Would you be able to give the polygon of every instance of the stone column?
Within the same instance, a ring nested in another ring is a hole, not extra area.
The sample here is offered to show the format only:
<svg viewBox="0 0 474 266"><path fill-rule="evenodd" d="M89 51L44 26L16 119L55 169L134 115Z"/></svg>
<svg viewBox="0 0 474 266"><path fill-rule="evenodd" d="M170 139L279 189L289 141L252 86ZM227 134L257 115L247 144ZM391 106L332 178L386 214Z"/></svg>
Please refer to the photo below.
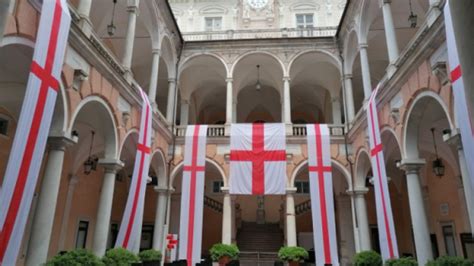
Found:
<svg viewBox="0 0 474 266"><path fill-rule="evenodd" d="M150 84L148 94L149 100L154 110L157 110L156 97L157 88L159 73L160 52L160 50L158 49L153 49L152 52L152 66L150 78Z"/></svg>
<svg viewBox="0 0 474 266"><path fill-rule="evenodd" d="M92 0L80 0L78 4L77 11L78 15L82 18L89 19L90 12L92 3Z"/></svg>
<svg viewBox="0 0 474 266"><path fill-rule="evenodd" d="M405 171L406 175L408 194L411 218L413 229L414 238L417 254L417 260L420 265L425 265L428 261L433 259L428 221L426 215L419 173L420 168L425 164L425 160L421 159L412 159L410 160L402 160L401 165L401 169Z"/></svg>
<svg viewBox="0 0 474 266"><path fill-rule="evenodd" d="M11 0L1 0L0 3L0 43L2 43L3 35L4 35L5 27L7 22L9 10L11 2Z"/></svg>
<svg viewBox="0 0 474 266"><path fill-rule="evenodd" d="M42 181L41 188L36 209L33 220L31 238L29 242L26 260L26 265L36 265L46 263L54 220L63 166L65 151L67 147L77 142L77 137L70 138L63 136L59 137L51 137L48 139L49 149L44 176Z"/></svg>
<svg viewBox="0 0 474 266"><path fill-rule="evenodd" d="M230 135L230 126L233 120L233 79L231 78L227 78L226 81L227 86L226 95L226 116L225 135L228 136Z"/></svg>
<svg viewBox="0 0 474 266"><path fill-rule="evenodd" d="M388 53L389 59L389 66L387 70L388 76L391 77L396 69L395 63L399 56L399 50L397 41L396 34L391 8L391 0L382 0L382 8L384 23L385 33Z"/></svg>
<svg viewBox="0 0 474 266"><path fill-rule="evenodd" d="M231 213L232 231L231 235L232 243L235 244L236 242L237 227L236 220L236 214L235 203L236 199L235 196L231 196Z"/></svg>
<svg viewBox="0 0 474 266"><path fill-rule="evenodd" d="M225 244L231 244L232 242L232 214L231 197L229 193L229 189L227 188L223 188L221 189L224 194L223 203L223 210L222 231L222 243Z"/></svg>
<svg viewBox="0 0 474 266"><path fill-rule="evenodd" d="M284 89L283 94L283 107L282 109L284 113L284 122L287 126L292 124L291 115L291 105L290 86L290 78L288 77L284 77L283 80L284 84L283 89Z"/></svg>
<svg viewBox="0 0 474 266"><path fill-rule="evenodd" d="M287 189L286 198L286 220L287 242L287 246L297 246L296 224L295 210L294 195L295 191L296 193L296 188L289 188Z"/></svg>
<svg viewBox="0 0 474 266"><path fill-rule="evenodd" d="M128 21L124 52L122 63L124 67L127 71L130 71L131 67L135 36L136 26L136 22L138 14L138 10L139 0L127 0Z"/></svg>
<svg viewBox="0 0 474 266"><path fill-rule="evenodd" d="M172 78L168 80L169 84L168 92L167 109L166 114L166 118L170 125L171 125L174 123L173 119L173 115L175 103L176 83L176 79Z"/></svg>
<svg viewBox="0 0 474 266"><path fill-rule="evenodd" d="M352 79L352 75L344 75L345 93L345 97L347 112L347 120L350 124L352 122L355 116L354 98L353 95Z"/></svg>
<svg viewBox="0 0 474 266"><path fill-rule="evenodd" d="M79 177L75 175L70 175L69 177L69 181L66 200L65 203L64 211L62 216L62 220L60 232L59 247L59 251L60 251L65 249L65 243L67 235L67 229L69 222L70 213L71 209L72 201L74 194L75 187L79 181Z"/></svg>
<svg viewBox="0 0 474 266"><path fill-rule="evenodd" d="M355 188L353 192L354 202L356 209L357 223L358 221L359 241L360 251L364 251L371 250L370 232L369 227L365 195L366 195L369 189L365 188Z"/></svg>
<svg viewBox="0 0 474 266"><path fill-rule="evenodd" d="M235 99L232 104L233 112L232 110L233 114L232 119L233 123L237 123L237 99Z"/></svg>
<svg viewBox="0 0 474 266"><path fill-rule="evenodd" d="M367 49L368 45L366 44L360 44L359 47L360 51L360 55L361 67L363 83L364 91L364 101L368 101L371 95L372 91L372 87L371 80L369 63Z"/></svg>
<svg viewBox="0 0 474 266"><path fill-rule="evenodd" d="M120 161L116 159L101 159L99 162L105 169L99 202L94 234L93 237L93 246L92 250L96 256L102 257L105 253L108 237L112 207L114 189L116 174L123 166L124 164Z"/></svg>
<svg viewBox="0 0 474 266"><path fill-rule="evenodd" d="M429 3L430 5L429 10L427 16L427 23L429 26L433 25L433 24L436 20L441 14L442 13L440 7L441 1L439 0L430 0Z"/></svg>
<svg viewBox="0 0 474 266"><path fill-rule="evenodd" d="M164 251L163 247L164 231L164 227L166 216L166 211L168 191L167 187L155 187L155 191L158 193L157 202L157 207L156 211L155 220L153 242L153 249L157 250Z"/></svg>
<svg viewBox="0 0 474 266"><path fill-rule="evenodd" d="M181 104L180 121L180 125L183 126L187 126L189 122L189 101L187 100L181 100Z"/></svg>
<svg viewBox="0 0 474 266"><path fill-rule="evenodd" d="M331 102L332 100L332 108L333 124L339 125L342 124L341 117L341 105L340 98L338 97L332 97Z"/></svg>

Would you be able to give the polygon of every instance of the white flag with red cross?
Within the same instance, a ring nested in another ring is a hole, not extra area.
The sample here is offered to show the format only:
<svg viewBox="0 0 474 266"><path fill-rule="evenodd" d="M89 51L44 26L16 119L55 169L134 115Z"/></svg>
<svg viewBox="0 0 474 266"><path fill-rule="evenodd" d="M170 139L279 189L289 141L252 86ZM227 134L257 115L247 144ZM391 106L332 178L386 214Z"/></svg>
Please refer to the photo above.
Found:
<svg viewBox="0 0 474 266"><path fill-rule="evenodd" d="M143 217L144 202L147 182L151 154L151 138L152 112L150 103L147 96L140 87L140 90L142 101L141 119L139 136L133 174L124 214L115 246L124 248L134 252L139 251L140 245L142 221Z"/></svg>
<svg viewBox="0 0 474 266"><path fill-rule="evenodd" d="M445 5L445 9L444 13L445 17L445 24L447 37L447 43L449 62L451 80L454 98L454 106L457 125L459 128L461 135L461 139L467 168L471 187L474 189L474 164L470 163L474 161L474 128L472 124L474 118L472 110L468 103L469 98L466 94L464 80L459 58L458 50L456 45L456 41L451 14L450 5L450 0ZM459 38L463 36L458 36Z"/></svg>
<svg viewBox="0 0 474 266"><path fill-rule="evenodd" d="M369 138L371 164L373 173L376 208L380 247L382 255L384 261L389 259L398 258L398 250L392 211L384 158L383 153L383 146L381 142L381 136L379 126L376 97L376 96L380 86L379 84L373 92L368 102L366 117L367 115Z"/></svg>
<svg viewBox="0 0 474 266"><path fill-rule="evenodd" d="M187 260L187 265L190 266L200 262L201 258L202 231L203 221L204 186L205 182L205 161L207 134L208 125L191 125L187 127L185 140L184 159L183 174L182 178L181 193L179 243L179 260Z"/></svg>
<svg viewBox="0 0 474 266"><path fill-rule="evenodd" d="M324 124L308 124L306 127L307 131L308 155L308 163L310 190L314 242L316 257L316 265L320 266L329 265L339 265L336 233L333 188L330 141L330 132L328 126Z"/></svg>
<svg viewBox="0 0 474 266"><path fill-rule="evenodd" d="M26 89L25 99L24 99L4 179L0 197L0 265L15 265L22 241L25 227L28 217L43 157L58 92L60 88L60 79L71 20L66 0L45 0L42 7L33 59Z"/></svg>
<svg viewBox="0 0 474 266"><path fill-rule="evenodd" d="M256 123L254 124L231 124L230 165L230 194L262 195L277 194L285 194L286 190L286 155L285 124L268 124Z"/></svg>

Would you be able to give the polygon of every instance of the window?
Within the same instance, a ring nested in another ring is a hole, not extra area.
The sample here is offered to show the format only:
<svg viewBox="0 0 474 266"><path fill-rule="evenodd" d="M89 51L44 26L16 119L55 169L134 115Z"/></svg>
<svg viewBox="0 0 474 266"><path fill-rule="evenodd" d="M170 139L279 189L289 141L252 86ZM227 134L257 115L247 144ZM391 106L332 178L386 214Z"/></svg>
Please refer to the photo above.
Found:
<svg viewBox="0 0 474 266"><path fill-rule="evenodd" d="M86 246L87 237L89 222L87 221L79 221L79 222L76 239L76 243L75 247L78 248L85 248Z"/></svg>
<svg viewBox="0 0 474 266"><path fill-rule="evenodd" d="M143 225L142 230L142 232L140 244L140 250L147 250L152 248L153 241L154 227L153 225Z"/></svg>
<svg viewBox="0 0 474 266"><path fill-rule="evenodd" d="M206 17L205 20L205 31L218 31L222 29L222 17Z"/></svg>
<svg viewBox="0 0 474 266"><path fill-rule="evenodd" d="M313 14L297 14L296 17L296 23L298 28L310 28L314 26Z"/></svg>
<svg viewBox="0 0 474 266"><path fill-rule="evenodd" d="M221 187L225 186L223 181L213 181L212 190L213 193L221 193Z"/></svg>
<svg viewBox="0 0 474 266"><path fill-rule="evenodd" d="M454 229L452 225L443 225L442 227L442 231L445 244L446 254L449 256L456 256L455 237L454 233Z"/></svg>
<svg viewBox="0 0 474 266"><path fill-rule="evenodd" d="M463 233L461 234L460 234L463 250L464 253L464 257L469 259L472 260L474 259L474 240L473 236L469 233Z"/></svg>
<svg viewBox="0 0 474 266"><path fill-rule="evenodd" d="M295 187L297 188L297 192L295 193L302 194L309 194L310 192L310 190L309 181L295 181Z"/></svg>
<svg viewBox="0 0 474 266"><path fill-rule="evenodd" d="M7 119L0 117L0 134L3 135L7 135L8 131L8 127L9 121Z"/></svg>

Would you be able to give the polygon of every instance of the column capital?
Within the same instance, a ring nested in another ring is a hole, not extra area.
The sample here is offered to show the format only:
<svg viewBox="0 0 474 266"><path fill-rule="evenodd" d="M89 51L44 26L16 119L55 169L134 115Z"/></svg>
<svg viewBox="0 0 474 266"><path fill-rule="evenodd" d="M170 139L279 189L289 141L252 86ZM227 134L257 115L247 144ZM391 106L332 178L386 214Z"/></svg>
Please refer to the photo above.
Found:
<svg viewBox="0 0 474 266"><path fill-rule="evenodd" d="M152 54L154 55L158 54L157 55L161 56L161 50L157 48L153 48L155 49L152 49Z"/></svg>
<svg viewBox="0 0 474 266"><path fill-rule="evenodd" d="M171 193L171 189L167 188L169 187L163 186L155 186L154 189L158 194L162 194L162 193L164 194Z"/></svg>
<svg viewBox="0 0 474 266"><path fill-rule="evenodd" d="M127 0L127 11L130 12L137 12L139 4L139 0Z"/></svg>
<svg viewBox="0 0 474 266"><path fill-rule="evenodd" d="M181 99L181 104L189 104L190 101L187 99Z"/></svg>
<svg viewBox="0 0 474 266"><path fill-rule="evenodd" d="M343 77L344 80L351 79L353 78L352 74L344 74Z"/></svg>
<svg viewBox="0 0 474 266"><path fill-rule="evenodd" d="M233 78L232 77L228 77L224 80L228 83L231 82L232 83L233 82Z"/></svg>
<svg viewBox="0 0 474 266"><path fill-rule="evenodd" d="M68 176L69 180L69 186L75 186L79 181L79 177L76 175L71 174L71 175Z"/></svg>
<svg viewBox="0 0 474 266"><path fill-rule="evenodd" d="M48 145L50 150L61 150L63 151L68 147L78 143L78 136L74 136L67 134L69 135L65 135L49 136L48 139Z"/></svg>
<svg viewBox="0 0 474 266"><path fill-rule="evenodd" d="M367 49L368 48L368 44L366 43L359 43L359 49Z"/></svg>
<svg viewBox="0 0 474 266"><path fill-rule="evenodd" d="M229 195L230 189L229 187L221 187L222 194L223 192L225 195Z"/></svg>
<svg viewBox="0 0 474 266"><path fill-rule="evenodd" d="M346 192L348 195L355 196L364 196L367 192L368 194L369 189L366 187L355 187L355 188L351 190L347 190Z"/></svg>
<svg viewBox="0 0 474 266"><path fill-rule="evenodd" d="M297 192L297 188L295 187L287 187L286 190L286 194L288 195L292 195L296 193Z"/></svg>
<svg viewBox="0 0 474 266"><path fill-rule="evenodd" d="M418 174L420 169L426 164L426 163L425 159L417 158L413 159L405 159L401 161L398 167L402 170L406 172L407 176L409 174Z"/></svg>
<svg viewBox="0 0 474 266"><path fill-rule="evenodd" d="M390 0L382 0L382 3L385 4L391 4L392 1Z"/></svg>
<svg viewBox="0 0 474 266"><path fill-rule="evenodd" d="M443 131L443 141L448 144L454 146L459 150L462 150L463 148L461 139L461 135L459 129L455 128L457 129L451 130L447 130Z"/></svg>
<svg viewBox="0 0 474 266"><path fill-rule="evenodd" d="M290 82L291 80L291 78L287 76L285 76L284 78L283 76L283 81L286 82Z"/></svg>
<svg viewBox="0 0 474 266"><path fill-rule="evenodd" d="M169 78L168 81L170 83L176 83L176 78Z"/></svg>
<svg viewBox="0 0 474 266"><path fill-rule="evenodd" d="M98 164L104 167L106 173L116 173L121 169L123 168L124 164L123 162L118 159L113 159L103 158L99 160Z"/></svg>

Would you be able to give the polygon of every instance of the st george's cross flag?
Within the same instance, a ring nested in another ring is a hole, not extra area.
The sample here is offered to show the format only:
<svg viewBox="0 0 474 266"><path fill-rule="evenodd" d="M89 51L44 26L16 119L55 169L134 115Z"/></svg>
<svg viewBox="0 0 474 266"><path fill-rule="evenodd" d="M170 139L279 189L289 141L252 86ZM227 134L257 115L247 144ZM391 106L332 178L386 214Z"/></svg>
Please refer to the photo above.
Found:
<svg viewBox="0 0 474 266"><path fill-rule="evenodd" d="M71 20L66 0L45 0L43 3L33 58L20 116L3 182L0 198L0 265L15 265L22 241L25 227L30 209L44 153L48 134L50 127L57 95L60 88L59 83L70 26Z"/></svg>
<svg viewBox="0 0 474 266"><path fill-rule="evenodd" d="M143 217L144 201L150 162L151 154L151 138L152 112L150 103L147 96L141 88L140 90L142 101L142 106L140 128L138 143L136 149L137 149L131 183L124 214L115 246L118 247L122 247L133 252L138 252L140 248L141 230Z"/></svg>
<svg viewBox="0 0 474 266"><path fill-rule="evenodd" d="M205 178L205 160L207 136L207 125L191 125L187 127L185 140L184 161L182 181L181 202L180 210L179 251L179 260L187 260L187 265L190 266L200 262L201 260L201 247L202 239L203 217L204 190Z"/></svg>
<svg viewBox="0 0 474 266"><path fill-rule="evenodd" d="M450 0L445 5L444 16L445 14L445 23L447 38L447 43L449 63L454 100L456 123L460 130L463 149L470 182L471 187L474 189L474 164L470 163L474 161L474 128L472 123L474 118L472 111L469 107L468 102L468 98L466 94L463 76L458 53L450 8Z"/></svg>
<svg viewBox="0 0 474 266"><path fill-rule="evenodd" d="M316 266L333 265L339 265L336 233L333 188L331 160L330 139L330 132L328 126L324 124L309 124L305 126L307 130L308 156L308 164L310 188L311 207L313 226L313 234L316 257Z"/></svg>
<svg viewBox="0 0 474 266"><path fill-rule="evenodd" d="M254 124L231 124L230 165L230 194L262 195L279 194L285 194L286 190L286 155L285 124L270 124L256 123Z"/></svg>
<svg viewBox="0 0 474 266"><path fill-rule="evenodd" d="M369 140L371 164L373 172L374 186L376 206L377 220L379 231L379 239L382 256L384 261L389 259L398 258L398 250L393 218L391 204L390 196L388 188L388 183L384 158L383 153L383 146L381 142L381 136L379 126L376 97L380 86L379 84L373 92L368 102L367 113Z"/></svg>

